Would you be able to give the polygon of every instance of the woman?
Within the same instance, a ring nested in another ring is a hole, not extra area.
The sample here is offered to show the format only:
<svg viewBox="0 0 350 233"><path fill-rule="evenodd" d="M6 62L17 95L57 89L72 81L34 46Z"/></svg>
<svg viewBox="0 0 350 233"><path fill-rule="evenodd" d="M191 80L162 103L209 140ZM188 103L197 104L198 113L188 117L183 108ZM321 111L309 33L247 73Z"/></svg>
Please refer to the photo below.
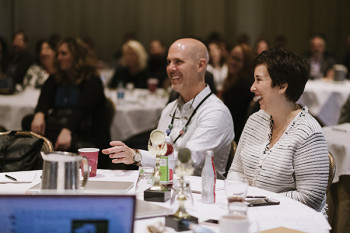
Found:
<svg viewBox="0 0 350 233"><path fill-rule="evenodd" d="M121 63L116 69L114 74L111 80L110 87L114 88L120 85L124 85L129 82L134 84L134 87L139 88L147 88L147 82L148 76L146 66L147 68L147 62L148 56L145 49L141 43L135 40L130 40L124 44L122 48L122 52Z"/></svg>
<svg viewBox="0 0 350 233"><path fill-rule="evenodd" d="M236 46L231 50L228 61L228 75L226 80L224 84L222 98L225 104L229 109L233 118L235 135L235 141L238 142L240 138L242 132L247 118L246 114L250 103L253 98L253 95L250 91L250 87L252 83L251 72L251 68L253 60L253 53L251 49L247 44L241 44Z"/></svg>
<svg viewBox="0 0 350 233"><path fill-rule="evenodd" d="M99 77L96 70L95 61L89 53L87 46L79 39L68 38L61 40L58 44L57 54L58 70L56 74L50 76L44 84L35 110L34 118L26 117L23 121L23 128L40 134L45 136L53 142L55 150L70 151L76 152L80 147L100 147L104 146L104 140L108 140L108 132L104 130L109 127L104 126L98 121L106 101L102 82Z"/></svg>
<svg viewBox="0 0 350 233"><path fill-rule="evenodd" d="M302 108L296 102L302 94L309 75L310 66L306 60L298 55L280 48L272 50L267 50L258 55L253 64L255 81L251 87L251 89L259 103L261 110L249 118L243 132L231 167L228 176L228 180L238 176L243 176L248 180L250 185L281 194L299 201L317 210L321 210L324 205L329 169L327 145L322 129L318 123L308 112L307 106Z"/></svg>
<svg viewBox="0 0 350 233"><path fill-rule="evenodd" d="M57 37L53 37L39 42L38 47L38 60L37 64L30 66L24 78L23 86L26 87L40 88L50 75L54 74L57 70L55 65L56 57L56 52L55 50L57 45L58 39Z"/></svg>
<svg viewBox="0 0 350 233"><path fill-rule="evenodd" d="M223 55L219 42L218 42L213 41L208 44L209 56L209 63L207 67L207 71L211 72L213 74L215 83L216 89L219 93L222 91L224 82L227 77L228 70L225 57Z"/></svg>

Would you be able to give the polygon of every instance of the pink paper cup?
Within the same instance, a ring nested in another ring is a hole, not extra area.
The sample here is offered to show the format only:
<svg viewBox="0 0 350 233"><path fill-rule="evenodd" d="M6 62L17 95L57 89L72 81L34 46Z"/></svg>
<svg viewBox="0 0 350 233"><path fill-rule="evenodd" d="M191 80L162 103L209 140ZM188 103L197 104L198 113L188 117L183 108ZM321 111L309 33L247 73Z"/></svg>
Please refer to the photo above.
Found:
<svg viewBox="0 0 350 233"><path fill-rule="evenodd" d="M157 89L158 85L158 81L159 83L158 79L155 78L151 78L147 80L148 88L151 93L154 93Z"/></svg>
<svg viewBox="0 0 350 233"><path fill-rule="evenodd" d="M96 176L97 172L97 165L98 161L99 149L97 148L82 148L78 150L79 154L83 157L85 157L88 159L89 165L89 176L92 177ZM82 174L83 174L83 170L82 170Z"/></svg>

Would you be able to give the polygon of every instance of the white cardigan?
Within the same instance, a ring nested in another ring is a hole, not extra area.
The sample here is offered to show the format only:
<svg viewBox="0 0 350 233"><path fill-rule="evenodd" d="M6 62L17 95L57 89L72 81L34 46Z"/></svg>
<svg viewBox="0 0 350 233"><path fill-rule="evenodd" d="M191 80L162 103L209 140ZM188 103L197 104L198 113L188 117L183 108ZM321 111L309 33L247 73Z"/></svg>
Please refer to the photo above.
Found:
<svg viewBox="0 0 350 233"><path fill-rule="evenodd" d="M232 164L228 175L228 179L238 176L243 176L249 181L250 185L265 189L274 192L279 193L299 201L317 210L321 210L324 204L329 172L328 150L326 141L321 127L318 123L308 112L307 107L304 107L300 113L292 121L276 144L270 149L266 149L270 142L271 127L272 117L262 110L252 115L247 122L243 132Z"/></svg>

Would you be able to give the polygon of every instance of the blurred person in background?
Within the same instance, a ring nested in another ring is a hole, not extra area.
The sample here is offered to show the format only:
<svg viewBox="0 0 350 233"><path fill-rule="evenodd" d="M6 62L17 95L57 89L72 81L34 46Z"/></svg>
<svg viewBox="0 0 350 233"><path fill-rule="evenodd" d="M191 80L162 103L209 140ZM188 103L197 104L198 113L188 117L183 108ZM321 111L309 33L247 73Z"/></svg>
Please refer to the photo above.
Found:
<svg viewBox="0 0 350 233"><path fill-rule="evenodd" d="M7 69L9 61L9 54L8 47L6 41L3 37L0 36L0 80L5 76Z"/></svg>
<svg viewBox="0 0 350 233"><path fill-rule="evenodd" d="M108 86L112 88L115 88L121 85L125 85L127 83L133 83L135 88L147 88L147 80L149 77L147 70L147 62L148 56L144 47L141 43L135 40L128 40L122 47L122 54L120 64L116 67L115 72Z"/></svg>
<svg viewBox="0 0 350 233"><path fill-rule="evenodd" d="M235 137L235 141L238 142L247 118L247 113L249 105L252 100L254 95L250 91L250 87L253 82L251 68L252 68L253 56L254 56L251 48L246 44L239 44L232 49L228 61L228 74L227 78L224 83L223 89L222 96L223 101L230 111L233 119L234 125Z"/></svg>
<svg viewBox="0 0 350 233"><path fill-rule="evenodd" d="M12 44L13 54L11 55L6 74L8 78L8 82L5 84L9 88L15 88L16 84L22 85L24 77L29 67L33 64L35 60L32 55L27 52L27 45L28 39L26 35L25 35L23 31L19 31L19 32L14 33L12 37Z"/></svg>
<svg viewBox="0 0 350 233"><path fill-rule="evenodd" d="M274 39L274 48L282 48L286 49L287 47L287 38L285 36L281 35L277 35Z"/></svg>
<svg viewBox="0 0 350 233"><path fill-rule="evenodd" d="M330 53L326 51L326 41L325 37L319 34L316 34L310 38L310 49L305 55L305 57L309 60L311 67L310 74L310 78L313 79L319 79L325 77L329 77L329 78L333 76L333 71L332 69L334 64L336 63L334 58Z"/></svg>
<svg viewBox="0 0 350 233"><path fill-rule="evenodd" d="M148 65L148 74L150 78L154 78L158 79L158 87L164 87L169 86L169 83L167 78L166 67L167 66L166 59L166 50L164 46L161 42L160 40L155 39L150 42L149 49ZM164 82L168 82L168 85L165 83Z"/></svg>
<svg viewBox="0 0 350 233"><path fill-rule="evenodd" d="M23 119L22 124L23 129L32 131L48 138L54 145L54 150L77 152L78 148L89 147L103 148L105 145L105 140L109 140L109 126L102 120L104 107L106 103L102 82L96 70L96 62L88 47L82 40L73 38L65 38L58 43L57 50L57 72L49 77L42 87L37 106L36 106L34 115L27 116Z"/></svg>
<svg viewBox="0 0 350 233"><path fill-rule="evenodd" d="M268 50L270 46L270 44L266 38L262 37L261 37L255 42L254 49L255 56L259 55L262 51Z"/></svg>
<svg viewBox="0 0 350 233"><path fill-rule="evenodd" d="M56 35L52 35L47 39L42 40L38 42L37 47L37 63L30 66L24 78L23 82L23 86L25 87L40 88L49 76L57 72L56 61L56 47L58 42L60 38Z"/></svg>
<svg viewBox="0 0 350 233"><path fill-rule="evenodd" d="M346 40L345 46L346 44L346 49L345 54L343 58L343 62L341 63L347 67L348 71L347 78L350 79L350 35L347 35Z"/></svg>
<svg viewBox="0 0 350 233"><path fill-rule="evenodd" d="M227 76L228 69L227 66L225 57L223 55L222 50L218 41L212 41L208 43L209 57L209 63L206 70L213 74L216 89L220 96L221 90L222 92L224 82Z"/></svg>

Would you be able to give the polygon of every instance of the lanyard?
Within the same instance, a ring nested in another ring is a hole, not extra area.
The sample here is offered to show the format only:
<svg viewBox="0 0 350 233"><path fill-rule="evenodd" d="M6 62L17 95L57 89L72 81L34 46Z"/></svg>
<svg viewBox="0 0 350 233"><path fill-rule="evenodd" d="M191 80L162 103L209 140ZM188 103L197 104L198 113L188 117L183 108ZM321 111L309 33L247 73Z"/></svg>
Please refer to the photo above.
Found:
<svg viewBox="0 0 350 233"><path fill-rule="evenodd" d="M187 131L187 127L198 109L204 102L212 93L211 91L198 105L194 110L188 120L183 128L180 132L179 134L174 141L173 144L175 144L178 139ZM170 124L169 125L167 130L166 131L167 135L169 136L173 127L173 123L175 118L177 108L176 108L172 116L172 119Z"/></svg>

